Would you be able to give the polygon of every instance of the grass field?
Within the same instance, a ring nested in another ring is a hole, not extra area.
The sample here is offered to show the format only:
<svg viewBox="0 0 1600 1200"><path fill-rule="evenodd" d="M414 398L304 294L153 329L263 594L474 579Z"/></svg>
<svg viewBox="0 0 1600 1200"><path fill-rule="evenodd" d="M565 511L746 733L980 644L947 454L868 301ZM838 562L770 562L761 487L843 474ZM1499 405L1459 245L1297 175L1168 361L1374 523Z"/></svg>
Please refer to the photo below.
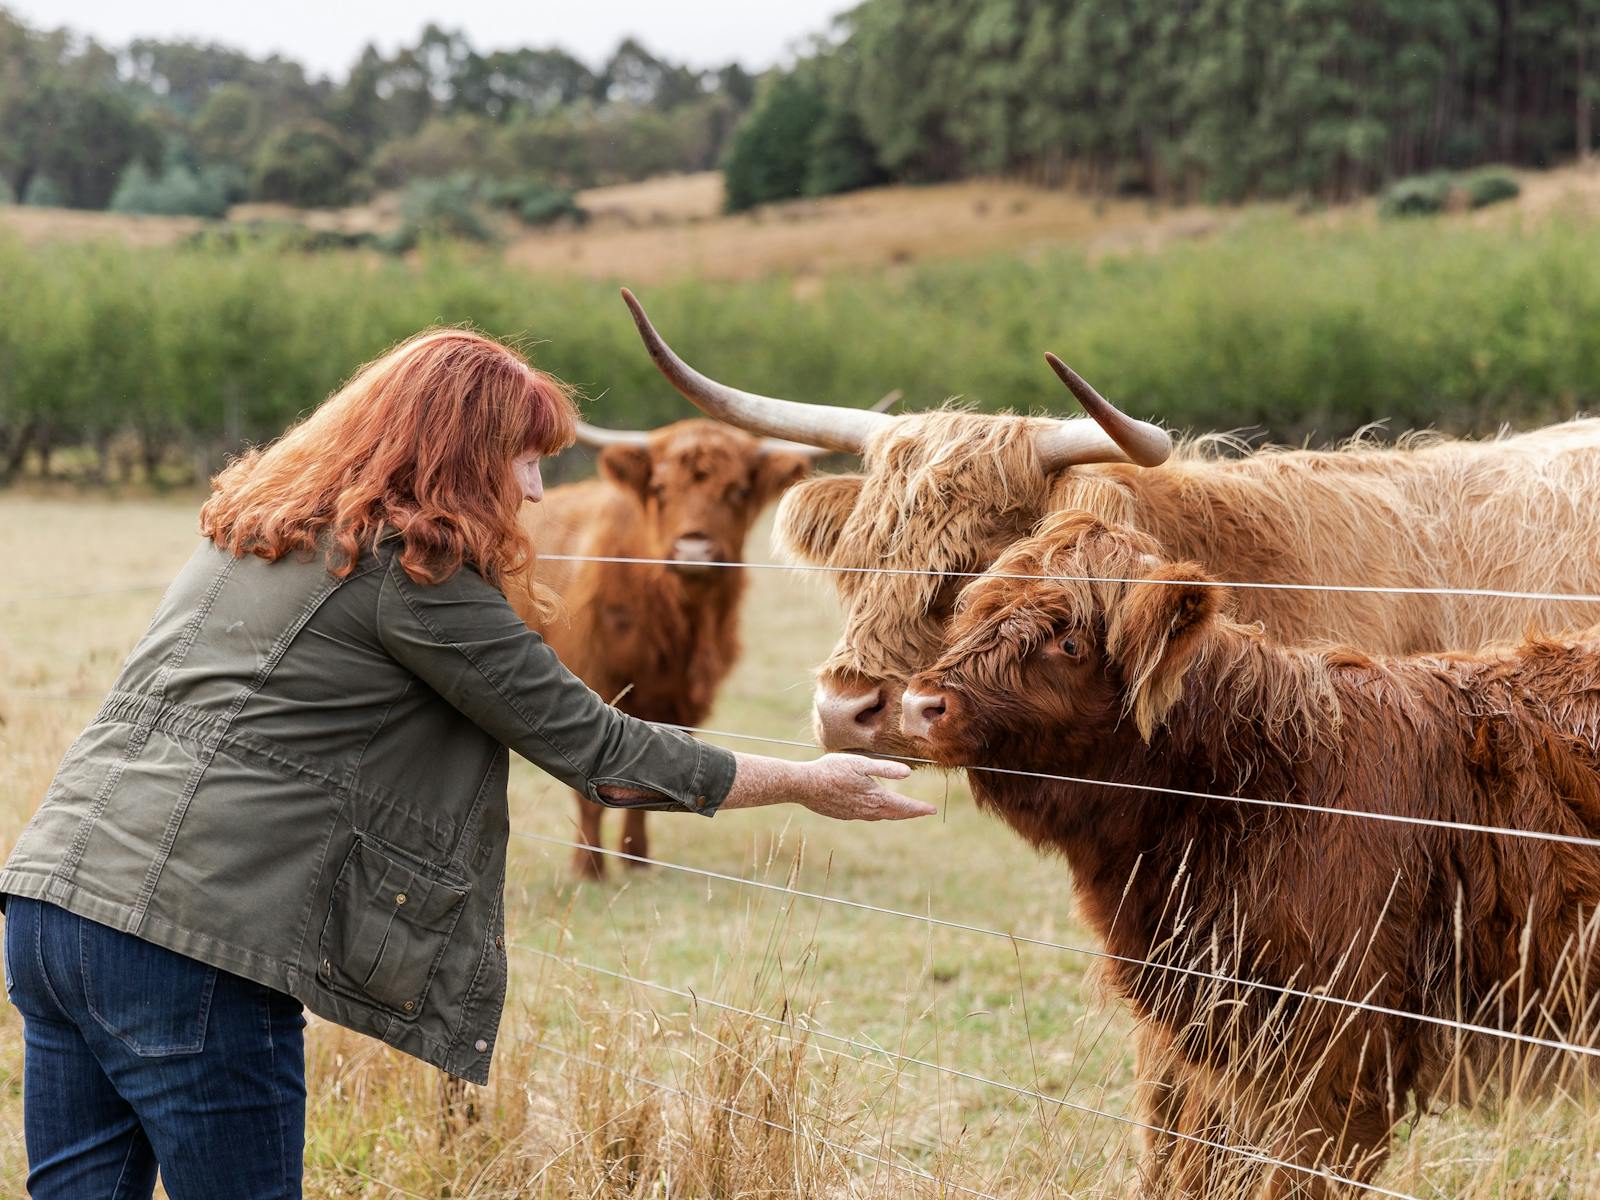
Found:
<svg viewBox="0 0 1600 1200"><path fill-rule="evenodd" d="M967 1195L1112 1197L1127 1194L1138 1137L1128 1126L872 1052L875 1046L1114 1113L1129 1112L1132 1079L1126 1015L1101 995L1090 960L1079 955L665 870L614 871L600 886L569 883L562 847L514 838L507 910L514 943L512 988L493 1079L471 1098L478 1120L444 1120L437 1072L320 1022L310 1029L308 1197L879 1197ZM52 498L0 495L0 558L9 568L0 596L0 841L8 846L154 607L157 591L101 591L164 582L192 549L195 499ZM1073 914L1066 871L975 812L961 784L928 774L914 788L943 806L943 816L895 826L838 825L786 810L653 818L653 854L665 860L1052 941L1093 945ZM1579 1197L1600 1194L1600 1098L1579 1092L1480 1115L1430 1118L1406 1133L1382 1182L1418 1197ZM827 651L836 624L829 598L783 572L756 571L746 615L746 652L713 717L714 728L805 740L810 667ZM22 1194L19 1019L0 1008L0 1195ZM514 829L558 840L572 836L570 799L522 763L510 788ZM541 951L664 984L700 999L644 988L546 957ZM764 1022L715 1008L714 1000L765 1015ZM815 1030L856 1039L856 1048L820 1036Z"/></svg>
<svg viewBox="0 0 1600 1200"><path fill-rule="evenodd" d="M727 282L785 274L801 297L817 292L827 272L857 268L871 269L1002 252L1027 256L1060 246L1082 247L1090 256L1149 249L1222 231L1246 213L1284 207L1256 205L1248 209L1157 207L1138 200L1098 200L1070 192L989 180L925 186L897 186L762 207L744 215L723 216L720 172L702 172L584 191L578 200L594 217L587 227L537 231L507 227L503 253L507 262L547 276L629 280L640 285L688 277ZM178 243L206 224L194 218L0 206L0 227L26 244L110 240L140 247ZM1497 226L1555 218L1593 219L1600 215L1600 167L1576 167L1544 172L1518 172L1524 194L1515 202L1449 219L1452 223ZM336 210L296 210L280 205L235 205L230 221L295 221L320 230L387 232L400 224L398 197L387 193L362 206ZM1374 201L1313 213L1308 223L1368 223L1374 218Z"/></svg>

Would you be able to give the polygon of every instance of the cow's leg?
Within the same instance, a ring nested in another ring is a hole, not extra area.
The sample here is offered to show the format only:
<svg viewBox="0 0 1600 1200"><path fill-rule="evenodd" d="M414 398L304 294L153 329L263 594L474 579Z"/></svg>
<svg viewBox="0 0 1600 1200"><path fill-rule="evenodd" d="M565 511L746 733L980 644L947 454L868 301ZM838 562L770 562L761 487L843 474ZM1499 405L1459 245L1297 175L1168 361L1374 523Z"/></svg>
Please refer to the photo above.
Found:
<svg viewBox="0 0 1600 1200"><path fill-rule="evenodd" d="M581 879L598 880L604 878L605 870L604 856L598 852L601 843L601 818L605 808L577 795L576 800L579 823L579 840L582 846L574 850L572 862L573 875Z"/></svg>
<svg viewBox="0 0 1600 1200"><path fill-rule="evenodd" d="M1144 1146L1132 1195L1142 1200L1253 1200L1261 1181L1261 1170L1221 1147L1244 1144L1227 1117L1228 1100L1214 1093L1215 1085L1208 1074L1181 1057L1162 1028L1143 1022L1135 1028L1137 1090L1135 1100L1137 1118L1147 1127L1143 1131Z"/></svg>
<svg viewBox="0 0 1600 1200"><path fill-rule="evenodd" d="M1283 1160L1304 1165L1323 1174L1275 1169L1262 1200L1352 1200L1366 1193L1361 1184L1370 1180L1388 1156L1394 1122L1386 1105L1375 1103L1359 1107L1338 1104L1329 1098L1313 1097L1295 1123L1289 1146L1279 1151ZM1325 1178L1326 1173L1355 1181L1355 1185L1341 1184Z"/></svg>
<svg viewBox="0 0 1600 1200"><path fill-rule="evenodd" d="M624 814L624 822L621 848L624 853L641 857L648 857L649 849L646 828L646 811L637 809L628 809ZM624 858L623 863L630 868L644 869L648 864Z"/></svg>

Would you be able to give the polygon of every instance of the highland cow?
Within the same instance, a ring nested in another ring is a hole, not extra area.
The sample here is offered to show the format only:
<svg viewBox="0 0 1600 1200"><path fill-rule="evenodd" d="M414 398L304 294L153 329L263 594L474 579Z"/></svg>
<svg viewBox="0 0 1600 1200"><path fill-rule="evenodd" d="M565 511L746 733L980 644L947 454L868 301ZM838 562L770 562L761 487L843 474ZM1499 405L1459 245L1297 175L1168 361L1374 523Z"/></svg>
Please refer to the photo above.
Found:
<svg viewBox="0 0 1600 1200"><path fill-rule="evenodd" d="M792 559L831 568L844 615L843 638L818 673L814 706L818 738L826 748L918 756L924 749L899 726L904 681L933 662L962 573L979 572L1051 512L1075 508L1152 533L1179 558L1196 560L1231 580L1292 585L1239 592L1238 611L1284 641L1347 640L1374 654L1461 649L1516 636L1532 623L1559 629L1594 617L1585 606L1552 598L1532 600L1451 592L1462 588L1543 593L1600 592L1600 419L1576 420L1528 433L1476 441L1412 435L1387 449L1360 440L1335 451L1271 449L1225 458L1218 438L1174 443L1160 428L1125 416L1053 355L1050 364L1093 420L1038 418L947 410L891 416L759 396L719 384L686 365L660 338L633 296L625 296L652 358L675 388L709 414L748 431L863 455L864 474L818 476L787 493L777 513L776 539ZM1397 589L1391 594L1321 588L1327 584Z"/></svg>
<svg viewBox="0 0 1600 1200"><path fill-rule="evenodd" d="M621 710L645 720L691 726L702 724L739 653L738 616L745 585L745 571L716 564L741 561L748 531L767 503L810 471L814 452L805 447L776 445L708 420L687 420L645 434L582 427L581 439L600 448L598 479L551 489L541 503L523 510L539 556L538 579L560 595L560 616L545 623L532 613L523 614L582 680ZM621 848L633 856L649 855L644 810L626 810ZM601 847L601 807L578 797L580 840L590 847ZM596 879L604 874L604 856L592 850L578 850L574 858L575 873ZM655 560L636 562L569 561L554 556Z"/></svg>
<svg viewBox="0 0 1600 1200"><path fill-rule="evenodd" d="M1045 773L1049 779L971 769L973 796L1036 847L1066 857L1082 912L1114 956L1109 979L1137 1015L1144 1079L1142 1120L1180 1135L1152 1137L1142 1172L1148 1196L1334 1195L1341 1189L1312 1174L1252 1164L1203 1144L1244 1142L1297 1166L1370 1179L1411 1097L1424 1105L1493 1082L1519 1084L1574 1057L1392 1012L1448 1017L1518 1034L1596 1044L1600 851L1594 845L1465 829L1466 823L1588 839L1600 837L1600 627L1559 638L1533 637L1467 654L1380 658L1344 648L1284 648L1236 616L1235 602L1196 563L1168 563L1148 533L1110 527L1084 511L1055 513L959 595L943 655L905 691L902 720L941 765ZM1392 1011L1317 1001L1307 989ZM1370 819L1359 812L1446 823Z"/></svg>

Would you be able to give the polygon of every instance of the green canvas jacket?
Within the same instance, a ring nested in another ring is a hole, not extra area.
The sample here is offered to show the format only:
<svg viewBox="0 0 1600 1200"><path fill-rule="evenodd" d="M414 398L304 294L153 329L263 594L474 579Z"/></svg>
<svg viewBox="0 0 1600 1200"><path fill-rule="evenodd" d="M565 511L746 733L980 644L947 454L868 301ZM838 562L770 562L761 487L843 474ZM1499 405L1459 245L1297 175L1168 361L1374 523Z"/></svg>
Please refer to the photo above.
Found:
<svg viewBox="0 0 1600 1200"><path fill-rule="evenodd" d="M481 575L465 568L441 586L418 585L398 566L398 541L390 538L340 581L319 560L234 558L205 541L173 584L97 715L69 750L43 802L0 872L0 893L33 897L293 995L312 1011L474 1082L486 1081L504 999L506 972L502 896L508 835L507 746L598 803L606 783L652 791L644 806L713 814L733 782L731 753L619 713L572 675Z"/></svg>

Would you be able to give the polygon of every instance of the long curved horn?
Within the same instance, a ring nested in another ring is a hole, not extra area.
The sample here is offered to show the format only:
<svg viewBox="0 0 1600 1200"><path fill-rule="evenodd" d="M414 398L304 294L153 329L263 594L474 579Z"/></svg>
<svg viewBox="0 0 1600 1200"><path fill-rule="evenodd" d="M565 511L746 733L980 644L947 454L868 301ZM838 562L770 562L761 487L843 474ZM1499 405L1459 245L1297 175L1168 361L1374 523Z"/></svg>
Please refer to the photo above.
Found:
<svg viewBox="0 0 1600 1200"><path fill-rule="evenodd" d="M645 431L625 430L613 430L591 425L580 420L576 422L576 437L578 442L589 447L600 448L612 445L645 446L648 444L648 435Z"/></svg>
<svg viewBox="0 0 1600 1200"><path fill-rule="evenodd" d="M1053 353L1045 352L1046 361L1093 420L1093 424L1078 419L1058 421L1055 428L1041 433L1036 444L1042 464L1048 469L1095 462L1124 461L1145 467L1156 467L1170 456L1172 448L1171 436L1158 426L1129 417L1113 406L1071 368Z"/></svg>
<svg viewBox="0 0 1600 1200"><path fill-rule="evenodd" d="M653 362L676 390L708 415L760 436L800 442L812 447L849 453L861 453L869 437L895 419L886 413L795 402L734 389L710 379L684 363L657 333L639 302L626 287L621 292Z"/></svg>
<svg viewBox="0 0 1600 1200"><path fill-rule="evenodd" d="M832 451L821 447L779 438L764 438L761 445L763 453L780 452L804 454L814 459L823 457ZM902 389L893 389L871 405L866 411L877 413L885 413L902 399L904 394Z"/></svg>

